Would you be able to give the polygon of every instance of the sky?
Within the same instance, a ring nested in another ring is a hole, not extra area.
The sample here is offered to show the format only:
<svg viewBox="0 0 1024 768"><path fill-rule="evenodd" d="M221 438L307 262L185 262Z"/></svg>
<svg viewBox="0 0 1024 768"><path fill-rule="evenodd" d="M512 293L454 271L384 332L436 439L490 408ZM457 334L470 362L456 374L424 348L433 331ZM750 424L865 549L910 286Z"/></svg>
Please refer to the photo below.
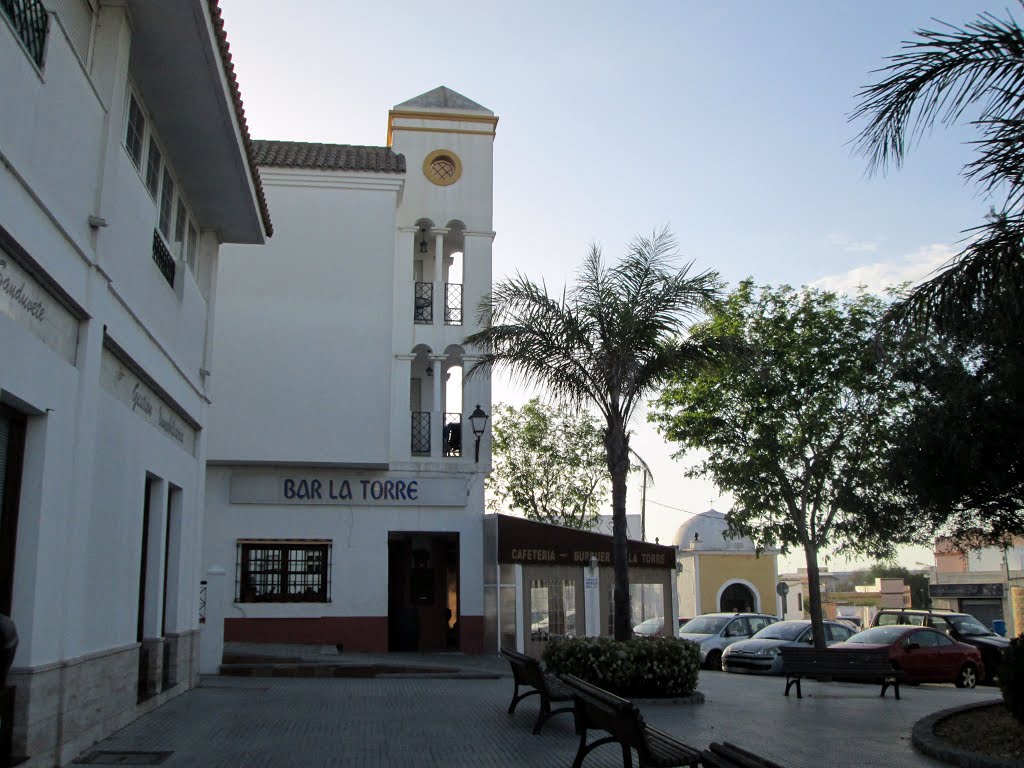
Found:
<svg viewBox="0 0 1024 768"><path fill-rule="evenodd" d="M936 128L912 148L904 167L873 176L851 146L860 126L849 121L858 92L917 29L968 22L986 10L1005 17L1010 2L966 0L678 0L625 2L397 0L355 4L336 0L289 0L285 14L279 0L219 0L253 138L383 146L389 108L443 84L494 111L500 117L494 148L494 280L520 272L554 290L570 282L592 242L612 261L621 254L632 237L668 227L679 242L680 263L718 271L731 287L749 275L762 284L812 285L842 291L865 285L872 290L925 277L960 249L965 230L980 223L992 203L959 175L972 156L970 127ZM669 543L679 525L710 506L727 512L730 501L708 480L682 476L693 457L677 458L640 413L631 443L654 471L646 508L648 539ZM493 400L520 404L533 393L516 390L499 376L494 379ZM899 561L910 568L932 564L930 549L906 548ZM639 479L629 485L628 513L640 513ZM780 571L804 566L799 552L780 560ZM835 557L824 565L837 570L866 564Z"/></svg>

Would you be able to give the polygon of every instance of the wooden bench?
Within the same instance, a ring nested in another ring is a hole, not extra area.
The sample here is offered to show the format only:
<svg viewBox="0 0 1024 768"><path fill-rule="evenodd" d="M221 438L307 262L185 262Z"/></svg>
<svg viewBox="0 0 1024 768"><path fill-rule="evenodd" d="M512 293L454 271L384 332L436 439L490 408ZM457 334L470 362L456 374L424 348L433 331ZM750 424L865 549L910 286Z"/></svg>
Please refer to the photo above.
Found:
<svg viewBox="0 0 1024 768"><path fill-rule="evenodd" d="M631 748L637 751L640 766L696 766L700 764L700 752L666 733L646 724L637 707L631 702L571 675L560 677L572 691L575 698L574 712L576 731L581 740L572 768L580 768L586 755L599 746L613 742L621 744L624 768L632 768ZM600 730L610 735L588 743L587 738L589 730Z"/></svg>
<svg viewBox="0 0 1024 768"><path fill-rule="evenodd" d="M513 714L518 703L528 696L539 695L540 710L532 732L538 735L545 721L556 714L573 711L573 705L552 709L551 702L573 702L573 693L555 677L544 673L538 660L532 657L502 647L501 652L510 663L515 686L512 700L508 709L508 714ZM529 689L520 694L520 686Z"/></svg>
<svg viewBox="0 0 1024 768"><path fill-rule="evenodd" d="M862 682L881 682L881 697L885 695L887 688L893 687L896 699L900 699L899 683L903 676L902 671L893 668L887 649L881 648L859 650L846 648L827 649L823 650L809 647L793 647L785 646L780 649L783 660L783 671L786 676L785 696L789 695L790 688L796 684L798 698L802 698L800 678Z"/></svg>
<svg viewBox="0 0 1024 768"><path fill-rule="evenodd" d="M712 743L707 750L698 751L667 733L647 724L634 703L570 675L564 675L560 678L573 691L575 699L574 713L577 733L581 740L572 768L581 768L585 756L600 745L615 742L621 745L624 768L632 767L632 749L637 752L640 767L653 766L664 768L674 768L680 766L703 766L707 768L782 768L779 765L729 743ZM602 730L610 735L588 743L587 736L589 730Z"/></svg>
<svg viewBox="0 0 1024 768"><path fill-rule="evenodd" d="M709 744L709 749L701 751L701 765L705 768L782 768L778 764L727 742Z"/></svg>

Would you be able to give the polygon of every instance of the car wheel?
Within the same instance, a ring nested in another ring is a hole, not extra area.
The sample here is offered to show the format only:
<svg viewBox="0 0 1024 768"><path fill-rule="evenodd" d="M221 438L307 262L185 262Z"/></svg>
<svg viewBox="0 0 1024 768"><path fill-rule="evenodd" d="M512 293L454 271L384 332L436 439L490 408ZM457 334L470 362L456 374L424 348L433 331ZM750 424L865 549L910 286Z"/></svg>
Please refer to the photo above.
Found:
<svg viewBox="0 0 1024 768"><path fill-rule="evenodd" d="M718 650L712 650L707 654L705 664L706 668L710 670L722 670L722 653Z"/></svg>
<svg viewBox="0 0 1024 768"><path fill-rule="evenodd" d="M955 681L956 688L975 688L977 684L977 669L973 664L967 663L960 670Z"/></svg>

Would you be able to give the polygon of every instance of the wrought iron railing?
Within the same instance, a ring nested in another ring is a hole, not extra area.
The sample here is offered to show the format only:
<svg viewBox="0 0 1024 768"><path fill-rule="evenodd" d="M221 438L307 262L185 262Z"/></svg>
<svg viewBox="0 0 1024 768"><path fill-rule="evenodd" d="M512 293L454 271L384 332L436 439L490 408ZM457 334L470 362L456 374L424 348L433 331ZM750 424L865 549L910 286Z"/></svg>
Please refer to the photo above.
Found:
<svg viewBox="0 0 1024 768"><path fill-rule="evenodd" d="M0 0L0 7L11 22L15 32L22 41L37 66L42 67L48 26L47 12L39 0Z"/></svg>
<svg viewBox="0 0 1024 768"><path fill-rule="evenodd" d="M433 284L428 282L416 282L414 294L414 322L417 324L431 324L433 321Z"/></svg>
<svg viewBox="0 0 1024 768"><path fill-rule="evenodd" d="M443 455L447 457L458 457L462 455L462 426L461 421L462 417L462 413L445 413L442 444L443 451Z"/></svg>
<svg viewBox="0 0 1024 768"><path fill-rule="evenodd" d="M206 623L207 599L208 588L206 579L200 582L199 607L199 623Z"/></svg>
<svg viewBox="0 0 1024 768"><path fill-rule="evenodd" d="M174 286L175 270L175 262L170 252L158 231L154 229L152 255L154 261L170 286Z"/></svg>
<svg viewBox="0 0 1024 768"><path fill-rule="evenodd" d="M430 438L431 412L411 412L411 450L413 455L424 456L429 456L431 452Z"/></svg>
<svg viewBox="0 0 1024 768"><path fill-rule="evenodd" d="M463 284L455 284L449 283L445 285L445 324L450 325L461 325L463 321L462 292Z"/></svg>

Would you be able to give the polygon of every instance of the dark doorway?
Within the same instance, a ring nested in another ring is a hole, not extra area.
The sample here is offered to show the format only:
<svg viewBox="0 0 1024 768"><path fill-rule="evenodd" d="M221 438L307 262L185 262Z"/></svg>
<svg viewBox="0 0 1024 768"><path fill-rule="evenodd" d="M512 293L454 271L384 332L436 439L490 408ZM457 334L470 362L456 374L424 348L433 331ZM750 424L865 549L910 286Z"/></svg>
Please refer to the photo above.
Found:
<svg viewBox="0 0 1024 768"><path fill-rule="evenodd" d="M722 593L720 601L720 610L723 612L754 612L754 596L750 589L744 585L739 583L732 583Z"/></svg>
<svg viewBox="0 0 1024 768"><path fill-rule="evenodd" d="M388 532L389 651L424 651L459 650L459 539L457 533L427 533Z"/></svg>
<svg viewBox="0 0 1024 768"><path fill-rule="evenodd" d="M19 504L25 437L25 417L12 410L0 405L0 614L11 616Z"/></svg>

